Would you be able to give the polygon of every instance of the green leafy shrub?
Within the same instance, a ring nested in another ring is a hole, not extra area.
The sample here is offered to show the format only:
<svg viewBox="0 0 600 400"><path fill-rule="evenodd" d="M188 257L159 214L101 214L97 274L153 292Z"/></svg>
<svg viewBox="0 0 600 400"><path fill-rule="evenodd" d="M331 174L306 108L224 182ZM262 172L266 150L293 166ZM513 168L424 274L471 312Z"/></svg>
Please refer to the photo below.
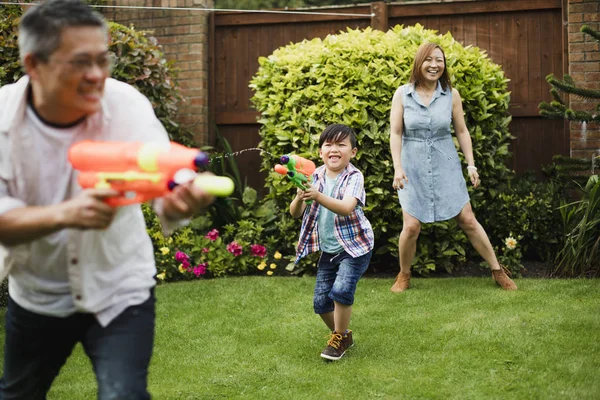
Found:
<svg viewBox="0 0 600 400"><path fill-rule="evenodd" d="M556 267L553 273L559 276L600 276L600 175L592 175L583 189L582 199L569 204L564 204L560 209L563 220L564 234L564 241L561 248L556 257Z"/></svg>
<svg viewBox="0 0 600 400"><path fill-rule="evenodd" d="M469 189L474 208L485 210L495 199L498 189L512 174L504 164L509 154L508 146L512 137L509 132L507 79L499 66L491 62L485 53L474 47L461 45L448 34L441 36L419 25L412 27L397 26L384 33L370 29L347 31L321 39L306 40L277 49L271 56L259 58L260 66L250 85L254 90L253 104L261 114L260 147L274 154L294 153L314 160L318 159L318 137L326 125L333 123L343 123L355 129L358 135L358 153L353 162L364 174L367 197L365 212L375 231L377 255L397 255L397 237L402 227L401 213L396 194L392 189L393 167L389 150L389 117L392 96L397 88L408 81L415 52L422 42L437 42L444 48L453 86L460 92L463 102L466 122L473 139L474 156L484 184L477 190ZM453 266L464 261L467 240L452 221L429 225L423 229L414 268L423 272L440 268L451 270ZM272 171L265 181L269 191L268 198L274 199L281 210L286 210L296 189ZM297 240L300 224L285 213L281 215L297 233L280 239L291 249ZM274 160L264 159L262 170L272 170Z"/></svg>
<svg viewBox="0 0 600 400"><path fill-rule="evenodd" d="M504 241L502 245L494 248L499 262L502 265L510 271L512 276L521 276L521 270L523 269L522 258L523 256L518 242L522 239L521 235L514 239L512 232ZM486 263L481 263L487 267Z"/></svg>
<svg viewBox="0 0 600 400"><path fill-rule="evenodd" d="M501 246L508 236L519 237L519 246L526 259L548 261L552 260L562 239L562 233L557 227L561 225L561 217L558 209L564 196L563 188L552 181L536 182L532 175L526 175L518 179L510 179L506 185L502 187L495 197L478 216L488 233L492 242L496 246Z"/></svg>
<svg viewBox="0 0 600 400"><path fill-rule="evenodd" d="M13 5L5 5L0 8L0 87L18 80L23 74L19 60L18 39L18 27L19 19L22 14L21 6Z"/></svg>
<svg viewBox="0 0 600 400"><path fill-rule="evenodd" d="M0 282L0 309L6 307L8 303L8 281L9 280L5 279L4 280Z"/></svg>

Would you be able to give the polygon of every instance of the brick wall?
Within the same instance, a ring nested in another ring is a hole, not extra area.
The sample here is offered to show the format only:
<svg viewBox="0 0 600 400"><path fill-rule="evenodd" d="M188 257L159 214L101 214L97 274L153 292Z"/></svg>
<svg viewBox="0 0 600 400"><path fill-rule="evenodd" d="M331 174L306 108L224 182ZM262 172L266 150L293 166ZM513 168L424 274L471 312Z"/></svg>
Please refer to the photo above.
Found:
<svg viewBox="0 0 600 400"><path fill-rule="evenodd" d="M190 10L157 10L135 9L104 8L100 10L108 19L127 26L133 25L137 30L149 30L158 41L168 59L176 61L176 67L180 70L178 82L182 90L182 95L185 100L179 107L178 122L192 130L194 134L196 142L200 145L208 144L208 48L209 26L209 12ZM136 6L186 8L213 8L213 0L112 0L109 4L120 6Z"/></svg>
<svg viewBox="0 0 600 400"><path fill-rule="evenodd" d="M598 43L588 35L580 32L581 25L587 25L596 30L600 30L600 0L568 0L568 28L569 62L569 73L573 78L577 85L584 88L600 90L600 48ZM570 123L570 141L571 155L574 157L590 159L595 155L600 155L600 124L592 124ZM570 96L570 104L573 109L591 111L598 105L598 100L584 100L578 97Z"/></svg>

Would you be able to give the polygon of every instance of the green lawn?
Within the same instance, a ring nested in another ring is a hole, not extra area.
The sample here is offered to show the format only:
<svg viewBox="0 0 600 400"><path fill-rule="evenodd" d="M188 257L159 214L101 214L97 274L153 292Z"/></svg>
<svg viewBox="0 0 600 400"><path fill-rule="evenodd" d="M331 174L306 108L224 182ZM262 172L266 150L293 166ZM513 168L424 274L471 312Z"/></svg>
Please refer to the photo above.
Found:
<svg viewBox="0 0 600 400"><path fill-rule="evenodd" d="M153 399L600 399L600 280L517 280L519 292L507 292L497 289L490 278L413 279L413 289L401 295L390 294L391 279L363 279L359 284L352 323L356 344L340 362L326 362L318 356L326 342L327 328L312 311L312 293L314 278L283 278L245 277L162 285L157 288L157 334L149 381ZM48 399L95 399L95 381L89 363L79 346L53 386Z"/></svg>

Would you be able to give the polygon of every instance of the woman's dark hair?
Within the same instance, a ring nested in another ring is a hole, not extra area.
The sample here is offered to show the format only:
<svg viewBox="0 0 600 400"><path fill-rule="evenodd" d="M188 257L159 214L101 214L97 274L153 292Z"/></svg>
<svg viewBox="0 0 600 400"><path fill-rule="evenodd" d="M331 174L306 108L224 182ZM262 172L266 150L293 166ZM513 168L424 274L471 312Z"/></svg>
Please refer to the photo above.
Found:
<svg viewBox="0 0 600 400"><path fill-rule="evenodd" d="M444 64L444 71L439 79L442 89L452 89L452 88L448 71L446 64L446 59L444 50L437 43L423 43L417 50L409 82L415 84L415 86L422 86L425 79L421 70L421 66L434 49L438 49L442 52Z"/></svg>

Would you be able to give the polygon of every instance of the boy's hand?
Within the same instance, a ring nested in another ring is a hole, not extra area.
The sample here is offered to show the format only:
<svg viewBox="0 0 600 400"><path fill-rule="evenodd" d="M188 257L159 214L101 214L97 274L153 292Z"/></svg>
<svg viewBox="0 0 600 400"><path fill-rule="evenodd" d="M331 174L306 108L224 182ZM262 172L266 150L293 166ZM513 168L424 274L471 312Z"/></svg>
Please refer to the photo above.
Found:
<svg viewBox="0 0 600 400"><path fill-rule="evenodd" d="M305 185L306 188L303 192L301 196L302 200L305 201L314 200L318 202L318 199L321 193L311 184L307 183Z"/></svg>

